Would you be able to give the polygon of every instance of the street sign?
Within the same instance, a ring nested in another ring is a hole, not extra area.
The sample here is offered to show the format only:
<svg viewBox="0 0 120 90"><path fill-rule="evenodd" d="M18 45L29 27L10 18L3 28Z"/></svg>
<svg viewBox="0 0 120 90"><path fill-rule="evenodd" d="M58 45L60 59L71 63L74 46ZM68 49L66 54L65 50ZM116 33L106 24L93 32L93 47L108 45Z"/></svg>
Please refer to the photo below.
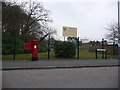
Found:
<svg viewBox="0 0 120 90"><path fill-rule="evenodd" d="M97 49L97 51L104 51L105 53L106 49Z"/></svg>
<svg viewBox="0 0 120 90"><path fill-rule="evenodd" d="M65 36L70 37L77 37L77 28L75 27L71 27L63 26L62 31L63 29L63 34L64 38Z"/></svg>
<svg viewBox="0 0 120 90"><path fill-rule="evenodd" d="M102 59L105 59L103 58L107 59L107 49L96 49L96 58L97 60L97 56L98 52L102 52ZM105 57L104 58L104 56L105 56Z"/></svg>

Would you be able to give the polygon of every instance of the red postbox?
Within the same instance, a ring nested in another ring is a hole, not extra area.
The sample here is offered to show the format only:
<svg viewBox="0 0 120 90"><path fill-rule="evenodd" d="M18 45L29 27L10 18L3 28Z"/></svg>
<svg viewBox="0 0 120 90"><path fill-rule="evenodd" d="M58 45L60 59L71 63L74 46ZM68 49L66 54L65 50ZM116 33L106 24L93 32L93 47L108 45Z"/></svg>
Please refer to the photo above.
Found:
<svg viewBox="0 0 120 90"><path fill-rule="evenodd" d="M25 45L25 49L28 50L32 50L32 61L34 61L38 60L38 40L34 40L31 42L26 42Z"/></svg>
<svg viewBox="0 0 120 90"><path fill-rule="evenodd" d="M38 40L33 40L31 44L32 54L32 60L34 61L38 60Z"/></svg>

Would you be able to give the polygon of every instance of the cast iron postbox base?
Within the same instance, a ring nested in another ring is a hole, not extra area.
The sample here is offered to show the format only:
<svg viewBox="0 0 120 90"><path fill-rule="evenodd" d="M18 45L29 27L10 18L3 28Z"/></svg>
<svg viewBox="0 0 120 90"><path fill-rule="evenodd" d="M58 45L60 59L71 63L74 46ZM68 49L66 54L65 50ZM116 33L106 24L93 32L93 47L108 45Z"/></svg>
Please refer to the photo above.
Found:
<svg viewBox="0 0 120 90"><path fill-rule="evenodd" d="M37 61L38 59L38 57L32 57L32 61Z"/></svg>

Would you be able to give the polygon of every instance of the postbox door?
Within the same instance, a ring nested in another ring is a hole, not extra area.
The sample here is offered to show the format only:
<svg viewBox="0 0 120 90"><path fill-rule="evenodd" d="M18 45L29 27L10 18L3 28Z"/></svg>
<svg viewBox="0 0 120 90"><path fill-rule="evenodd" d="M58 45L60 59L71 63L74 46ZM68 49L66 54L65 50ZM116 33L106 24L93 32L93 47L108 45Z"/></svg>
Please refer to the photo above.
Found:
<svg viewBox="0 0 120 90"><path fill-rule="evenodd" d="M36 44L33 45L32 56L34 57L38 57L38 45Z"/></svg>

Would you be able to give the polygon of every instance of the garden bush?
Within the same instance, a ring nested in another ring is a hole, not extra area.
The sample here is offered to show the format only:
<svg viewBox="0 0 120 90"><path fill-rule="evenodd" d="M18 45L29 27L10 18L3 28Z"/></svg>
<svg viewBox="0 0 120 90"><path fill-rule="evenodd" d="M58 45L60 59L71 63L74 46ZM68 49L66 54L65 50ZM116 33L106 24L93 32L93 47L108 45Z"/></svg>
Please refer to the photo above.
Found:
<svg viewBox="0 0 120 90"><path fill-rule="evenodd" d="M76 47L74 43L72 42L71 42L63 41L65 42L61 41L57 41L56 40L54 49L55 51L55 56L58 57L70 58L74 57L74 56L76 53Z"/></svg>

